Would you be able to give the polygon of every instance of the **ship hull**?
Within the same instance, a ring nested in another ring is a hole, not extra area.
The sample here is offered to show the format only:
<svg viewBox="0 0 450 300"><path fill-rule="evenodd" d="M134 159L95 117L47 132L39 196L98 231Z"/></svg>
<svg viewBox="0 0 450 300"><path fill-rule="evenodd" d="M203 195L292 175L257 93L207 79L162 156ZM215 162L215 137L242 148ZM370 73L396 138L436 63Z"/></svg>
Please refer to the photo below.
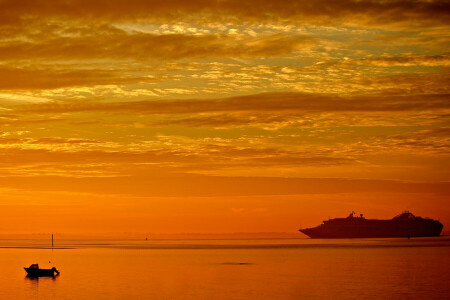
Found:
<svg viewBox="0 0 450 300"><path fill-rule="evenodd" d="M430 220L427 222L398 222L390 220L366 220L364 219L349 225L345 223L345 226L334 225L326 226L322 225L312 228L302 229L298 230L311 238L387 238L410 237L425 237L440 236L443 226L439 221Z"/></svg>
<svg viewBox="0 0 450 300"><path fill-rule="evenodd" d="M32 277L40 277L51 276L55 276L55 270L53 269L44 269L28 268L24 268L27 273L27 276Z"/></svg>

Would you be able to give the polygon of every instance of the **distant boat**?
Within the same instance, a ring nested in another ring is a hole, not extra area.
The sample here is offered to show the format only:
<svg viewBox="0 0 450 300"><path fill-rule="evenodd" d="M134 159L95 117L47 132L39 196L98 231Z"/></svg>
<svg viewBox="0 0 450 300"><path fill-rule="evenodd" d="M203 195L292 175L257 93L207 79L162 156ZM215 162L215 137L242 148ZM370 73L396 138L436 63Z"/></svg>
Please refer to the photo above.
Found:
<svg viewBox="0 0 450 300"><path fill-rule="evenodd" d="M54 276L55 276L55 272L58 276L60 273L54 266L52 269L40 269L38 264L33 264L28 268L24 268L27 273L27 276L32 277Z"/></svg>
<svg viewBox="0 0 450 300"><path fill-rule="evenodd" d="M347 218L337 218L324 221L321 225L312 228L300 229L299 231L312 238L380 238L403 237L424 237L439 236L444 226L439 221L428 218L424 218L415 216L407 210L390 220L386 220L368 219L364 218L362 214L356 218L353 211Z"/></svg>

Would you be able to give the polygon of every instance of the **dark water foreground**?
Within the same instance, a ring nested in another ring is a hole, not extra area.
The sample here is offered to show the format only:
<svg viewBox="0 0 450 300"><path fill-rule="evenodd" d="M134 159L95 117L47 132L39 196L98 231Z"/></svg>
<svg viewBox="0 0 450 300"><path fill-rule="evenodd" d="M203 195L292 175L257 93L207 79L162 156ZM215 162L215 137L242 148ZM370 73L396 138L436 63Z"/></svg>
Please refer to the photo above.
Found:
<svg viewBox="0 0 450 300"><path fill-rule="evenodd" d="M450 237L439 238L395 239L315 240L306 239L292 240L233 240L137 241L59 241L53 250L48 249L48 241L22 240L0 240L0 299L250 299L450 299ZM61 275L54 278L28 279L22 267L38 262L42 268L50 266L49 261L61 271Z"/></svg>

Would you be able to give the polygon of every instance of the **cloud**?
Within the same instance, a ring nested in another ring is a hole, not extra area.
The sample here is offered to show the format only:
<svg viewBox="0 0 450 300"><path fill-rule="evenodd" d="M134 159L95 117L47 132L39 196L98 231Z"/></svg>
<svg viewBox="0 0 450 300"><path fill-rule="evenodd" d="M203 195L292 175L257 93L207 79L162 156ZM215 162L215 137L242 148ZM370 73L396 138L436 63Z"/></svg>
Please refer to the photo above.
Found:
<svg viewBox="0 0 450 300"><path fill-rule="evenodd" d="M366 94L388 94L407 95L448 94L450 89L447 83L450 79L450 74L448 70L448 58L444 55L435 57L431 56L414 57L406 56L395 57L356 59L334 61L330 60L299 68L293 69L282 75L288 79L277 84L299 90L317 93L324 91L329 91L336 94L347 94L351 93ZM431 69L424 69L424 67L434 67ZM406 67L401 69L397 67ZM407 67L411 67L408 71Z"/></svg>
<svg viewBox="0 0 450 300"><path fill-rule="evenodd" d="M370 76L363 73L355 78L354 79L356 85L360 88L366 88L379 93L402 94L406 97L411 94L416 95L425 95L427 94L436 95L440 94L443 99L448 97L450 92L450 88L447 83L450 79L450 74L446 69L435 72L409 72L385 74Z"/></svg>
<svg viewBox="0 0 450 300"><path fill-rule="evenodd" d="M352 112L373 112L420 111L429 110L450 109L449 94L435 95L413 95L409 96L397 95L353 96L338 96L287 92L285 93L266 93L215 99L160 100L113 103L74 102L70 103L53 102L16 107L14 113L58 113L81 112L132 113L138 112L142 114L179 114L225 112Z"/></svg>
<svg viewBox="0 0 450 300"><path fill-rule="evenodd" d="M218 114L198 115L190 117L177 119L166 119L164 120L142 125L147 126L160 126L177 125L182 126L205 127L224 128L228 127L251 126L259 126L267 124L283 124L290 123L294 117L294 116L275 114L235 114Z"/></svg>
<svg viewBox="0 0 450 300"><path fill-rule="evenodd" d="M117 164L117 169L127 169L132 166L138 168L139 163L146 167L150 164L158 168L157 164L170 170L184 169L187 165L190 170L216 167L220 168L229 167L265 165L294 165L298 164L309 165L336 165L352 163L357 163L354 159L346 157L338 157L326 152L304 152L265 147L261 148L252 148L241 146L221 145L204 143L180 148L164 148L152 147L144 143L132 145L122 145L118 144L110 145L106 142L86 139L48 138L33 139L29 138L0 138L0 155L2 159L0 165L8 165L25 166L45 164L68 165L91 164L95 163L102 164ZM15 147L1 147L1 145L11 145ZM125 174L129 171L134 172L130 168Z"/></svg>
<svg viewBox="0 0 450 300"><path fill-rule="evenodd" d="M55 17L63 19L77 19L101 21L137 21L148 20L162 22L166 22L196 20L198 22L230 22L237 23L248 22L255 23L278 22L324 24L347 23L355 23L376 26L399 24L412 26L416 25L447 24L450 9L448 1L442 0L420 1L410 1L396 0L392 1L352 0L338 0L334 1L322 0L311 2L284 0L274 2L270 0L253 0L247 1L227 0L223 1L215 0L207 1L201 0L185 1L181 0L161 1L121 0L101 0L91 1L81 0L59 1L46 0L37 2L30 0L3 0L0 4L0 19L3 24L16 24L24 19L39 16L44 19Z"/></svg>
<svg viewBox="0 0 450 300"><path fill-rule="evenodd" d="M289 169L297 165L313 167L327 167L360 164L352 158L339 157L318 153L306 153L273 149L259 149L228 147L215 145L191 146L186 146L187 150L168 148L156 150L149 150L148 147L138 150L118 145L107 150L102 144L96 144L89 141L79 141L68 143L64 143L60 141L37 141L22 139L0 140L0 177L35 177L52 176L76 178L87 177L93 178L112 177L126 178L133 177L177 178L187 173L219 173L229 171L258 169L262 167L267 168L280 168Z"/></svg>
<svg viewBox="0 0 450 300"><path fill-rule="evenodd" d="M419 151L423 152L427 151L447 156L449 152L450 148L450 128L446 127L439 128L425 129L411 134L397 135L389 135L378 141L379 144L384 144L390 147L400 149L408 149L411 151ZM450 125L448 121L446 126Z"/></svg>
<svg viewBox="0 0 450 300"><path fill-rule="evenodd" d="M48 176L39 178L27 177L0 177L0 184L4 187L23 189L30 191L71 191L81 193L114 194L141 196L164 196L168 197L179 196L183 197L198 196L238 196L261 195L290 195L313 194L368 193L382 193L386 192L395 193L425 194L426 193L445 194L449 188L449 183L439 183L405 182L384 180L344 179L322 178L324 179L304 178L236 177L227 177L192 175L186 175L175 177L157 177L149 176L113 178L68 178L53 176Z"/></svg>
<svg viewBox="0 0 450 300"><path fill-rule="evenodd" d="M450 128L448 127L441 127L443 128L438 128L428 129L422 130L415 135L417 136L426 138L433 137L445 137L450 138ZM448 121L450 116L448 114L446 117Z"/></svg>
<svg viewBox="0 0 450 300"><path fill-rule="evenodd" d="M96 140L91 139L73 138L68 138L48 137L42 137L44 138L33 139L29 142L32 144L91 144L93 143L96 144L101 142Z"/></svg>
<svg viewBox="0 0 450 300"><path fill-rule="evenodd" d="M346 63L360 65L365 65L385 67L400 66L450 66L450 57L447 53L443 55L415 56L388 56L375 58L357 59L345 62Z"/></svg>
<svg viewBox="0 0 450 300"><path fill-rule="evenodd" d="M379 35L366 40L363 40L356 43L356 45L367 45L384 47L388 43L390 47L397 46L410 47L412 46L417 48L428 49L435 51L441 52L443 49L447 49L449 38L446 34L448 28L444 26L438 27L431 30L422 31L415 34L411 34L411 32L406 30L400 33L392 33Z"/></svg>
<svg viewBox="0 0 450 300"><path fill-rule="evenodd" d="M46 102L50 100L47 98L33 96L20 94L4 93L0 93L0 100L2 104L6 104L29 103L37 103ZM0 107L1 111L2 107Z"/></svg>
<svg viewBox="0 0 450 300"><path fill-rule="evenodd" d="M3 126L9 126L14 127L30 125L37 124L46 124L56 122L63 122L69 120L64 118L60 118L30 119L18 118L18 116L10 116L12 117L4 118L0 118L0 125Z"/></svg>
<svg viewBox="0 0 450 300"><path fill-rule="evenodd" d="M246 40L236 39L229 36L219 34L199 35L175 34L145 34L139 33L129 34L122 32L117 34L92 36L56 37L39 41L22 41L4 42L0 47L0 56L5 60L21 60L36 59L57 60L102 59L106 58L143 60L156 59L166 59L173 60L187 58L205 58L209 57L220 58L237 58L268 57L288 54L313 44L314 38L307 35L288 35L274 34Z"/></svg>
<svg viewBox="0 0 450 300"><path fill-rule="evenodd" d="M82 86L121 84L137 82L143 80L149 81L151 79L137 76L132 77L121 75L117 72L109 70L94 69L74 70L63 70L48 68L23 68L0 66L0 90L11 90L20 89L24 90L43 89L53 89L65 87Z"/></svg>
<svg viewBox="0 0 450 300"><path fill-rule="evenodd" d="M331 68L341 68L347 71L354 70L355 66L387 67L405 67L412 66L435 67L445 67L450 66L450 56L446 53L441 55L413 55L391 56L386 55L377 57L372 57L356 59L352 59L346 58L338 60L334 60L322 61L318 63L300 68L289 68L285 67L280 70L284 73L293 74L319 72ZM399 76L399 74L394 75L395 76ZM418 73L419 76L422 73Z"/></svg>

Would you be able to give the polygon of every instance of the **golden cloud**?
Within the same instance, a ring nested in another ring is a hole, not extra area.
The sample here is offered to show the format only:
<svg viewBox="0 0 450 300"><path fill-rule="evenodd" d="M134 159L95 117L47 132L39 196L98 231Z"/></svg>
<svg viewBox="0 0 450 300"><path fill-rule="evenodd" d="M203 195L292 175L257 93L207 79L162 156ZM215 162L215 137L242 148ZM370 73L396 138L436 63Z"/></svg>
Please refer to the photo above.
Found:
<svg viewBox="0 0 450 300"><path fill-rule="evenodd" d="M38 16L42 18L58 17L90 20L123 21L149 20L161 22L187 20L196 20L200 22L210 22L225 21L238 23L245 22L279 22L325 24L340 22L376 25L397 24L401 23L410 25L447 24L450 9L448 1L443 0L421 1L402 1L340 0L332 1L322 0L311 2L284 0L274 2L269 0L255 0L245 1L229 0L221 1L215 0L207 1L201 0L185 1L181 0L161 1L123 0L98 0L94 1L78 0L63 1L3 0L0 4L0 18L3 24L14 24Z"/></svg>
<svg viewBox="0 0 450 300"><path fill-rule="evenodd" d="M19 89L23 90L44 89L51 89L76 86L84 86L120 84L124 84L138 82L142 80L151 81L151 79L137 76L130 77L121 75L117 72L106 70L95 69L73 70L64 70L49 68L23 68L0 66L0 90L12 90Z"/></svg>
<svg viewBox="0 0 450 300"><path fill-rule="evenodd" d="M26 113L30 112L45 113L88 112L86 111L123 113L138 112L142 114L177 114L219 112L242 112L246 111L261 112L268 111L273 112L278 111L313 112L386 111L417 111L443 109L450 109L450 103L447 94L435 95L412 95L408 96L400 95L352 96L340 96L288 92L284 93L267 93L216 99L159 100L111 103L76 102L68 103L55 102L20 106L15 109L16 113Z"/></svg>
<svg viewBox="0 0 450 300"><path fill-rule="evenodd" d="M244 40L234 39L230 36L218 34L200 35L174 34L144 34L140 33L130 34L122 33L120 34L95 36L67 37L57 37L40 41L15 41L3 43L0 47L0 57L4 60L24 60L33 59L56 60L103 59L107 58L118 59L130 59L139 60L160 59L205 58L209 57L220 58L238 58L267 57L287 54L311 45L314 40L310 35L295 35L291 36L276 34Z"/></svg>

